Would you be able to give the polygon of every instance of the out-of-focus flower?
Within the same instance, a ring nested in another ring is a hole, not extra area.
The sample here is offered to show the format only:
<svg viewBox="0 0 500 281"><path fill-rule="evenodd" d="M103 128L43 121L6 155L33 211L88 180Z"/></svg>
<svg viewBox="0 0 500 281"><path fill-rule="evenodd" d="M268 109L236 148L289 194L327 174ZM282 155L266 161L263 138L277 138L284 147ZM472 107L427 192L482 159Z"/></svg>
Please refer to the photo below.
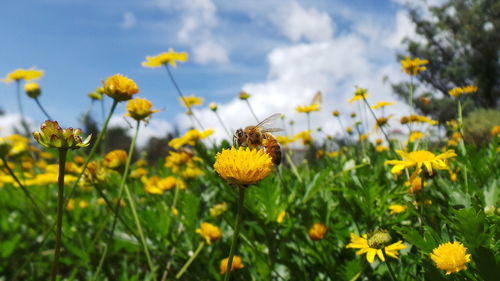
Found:
<svg viewBox="0 0 500 281"><path fill-rule="evenodd" d="M325 224L319 223L314 223L311 227L308 232L310 239L315 240L320 240L324 239L325 236L328 230L328 229Z"/></svg>
<svg viewBox="0 0 500 281"><path fill-rule="evenodd" d="M182 106L186 107L188 109L195 105L202 105L203 103L203 98L192 95L190 96L188 96L179 98L180 101Z"/></svg>
<svg viewBox="0 0 500 281"><path fill-rule="evenodd" d="M179 149L181 146L186 145L194 146L200 140L204 139L213 134L214 131L212 129L208 129L202 132L199 131L195 129L190 129L192 130L187 131L185 135L181 137L172 139L168 144L170 146L174 148L175 149Z"/></svg>
<svg viewBox="0 0 500 281"><path fill-rule="evenodd" d="M23 136L15 134L8 136L4 138L7 143L9 143L10 147L10 152L9 150L8 156L15 156L20 155L25 152L28 151L29 145L29 139Z"/></svg>
<svg viewBox="0 0 500 281"><path fill-rule="evenodd" d="M127 116L129 116L138 121L147 121L153 113L158 112L158 110L152 110L152 103L146 99L136 98L128 101L126 106L128 111L126 115Z"/></svg>
<svg viewBox="0 0 500 281"><path fill-rule="evenodd" d="M154 176L149 178L144 177L140 180L143 182L145 192L151 194L163 194L166 190L170 190L171 189L176 185L177 181L175 177L169 176L165 178L160 179L158 176Z"/></svg>
<svg viewBox="0 0 500 281"><path fill-rule="evenodd" d="M313 111L319 111L319 104L313 104L309 105L302 105L304 106L297 105L295 109L300 113L309 113Z"/></svg>
<svg viewBox="0 0 500 281"><path fill-rule="evenodd" d="M148 175L148 171L145 168L139 167L137 168L136 168L131 171L129 176L132 178L137 179L141 178Z"/></svg>
<svg viewBox="0 0 500 281"><path fill-rule="evenodd" d="M79 204L79 207L83 209L88 207L89 205L88 201L84 200L80 200L78 206Z"/></svg>
<svg viewBox="0 0 500 281"><path fill-rule="evenodd" d="M360 237L355 234L351 233L351 242L345 247L360 249L356 253L356 255L361 255L366 253L367 262L372 263L374 260L376 254L382 262L385 262L385 258L382 250L383 248L386 255L397 259L399 253L398 251L406 248L402 241L399 241L390 245L386 246L391 241L391 237L387 231L380 230L373 233L369 238L367 234L365 234Z"/></svg>
<svg viewBox="0 0 500 281"><path fill-rule="evenodd" d="M237 256L233 256L233 260L231 266L231 271L239 270L240 269L244 268L244 265L242 261L241 257ZM226 273L229 260L228 258L225 258L221 261L220 266L220 274L223 275Z"/></svg>
<svg viewBox="0 0 500 281"><path fill-rule="evenodd" d="M221 152L217 153L214 166L215 171L226 181L231 184L235 184L239 186L246 186L254 184L268 176L272 169L273 165L272 158L262 149L258 150L254 149L240 147L236 149L232 146L231 149L225 149Z"/></svg>
<svg viewBox="0 0 500 281"><path fill-rule="evenodd" d="M466 263L471 262L470 255L471 254L467 254L467 248L463 246L463 244L456 241L452 243L449 242L439 245L439 247L435 248L431 254L430 253L431 258L439 269L445 270L447 275L461 271L467 269Z"/></svg>
<svg viewBox="0 0 500 281"><path fill-rule="evenodd" d="M242 91L239 94L240 101L241 100L247 100L252 96L249 93Z"/></svg>
<svg viewBox="0 0 500 281"><path fill-rule="evenodd" d="M372 106L371 105L371 109L375 109L382 108L388 106L397 104L395 103L397 102L392 102L382 101Z"/></svg>
<svg viewBox="0 0 500 281"><path fill-rule="evenodd" d="M410 135L409 134L408 142L412 143L419 139L421 139L424 135L424 133L420 131L414 130L416 131L412 131Z"/></svg>
<svg viewBox="0 0 500 281"><path fill-rule="evenodd" d="M36 99L40 96L41 92L40 86L35 82L29 82L24 85L24 89L27 95L31 98Z"/></svg>
<svg viewBox="0 0 500 281"><path fill-rule="evenodd" d="M278 215L276 219L276 222L281 224L283 221L286 215L286 211L284 210L282 210Z"/></svg>
<svg viewBox="0 0 500 281"><path fill-rule="evenodd" d="M308 145L312 143L312 138L311 133L309 130L305 130L300 132L294 136L294 140L302 139L301 140L303 145Z"/></svg>
<svg viewBox="0 0 500 281"><path fill-rule="evenodd" d="M458 97L464 94L468 94L477 92L478 88L478 87L473 85L470 85L462 87L457 87L450 90L448 92L449 95L454 97Z"/></svg>
<svg viewBox="0 0 500 281"><path fill-rule="evenodd" d="M333 158L337 157L339 156L339 152L337 151L333 151L329 153L328 152L328 157Z"/></svg>
<svg viewBox="0 0 500 281"><path fill-rule="evenodd" d="M405 169L412 167L416 167L417 170L420 170L424 165L429 175L433 175L433 169L443 170L448 168L446 161L446 159L452 158L456 156L454 150L449 150L444 153L437 155L437 156L432 153L428 151L423 150L410 152L406 152L399 150L395 151L404 159L402 160L391 160L385 161L385 165L394 165L390 172L394 174L399 174Z"/></svg>
<svg viewBox="0 0 500 281"><path fill-rule="evenodd" d="M354 96L350 99L347 101L350 103L354 102L354 101L366 99L368 96L367 89L363 88L357 88L354 94Z"/></svg>
<svg viewBox="0 0 500 281"><path fill-rule="evenodd" d="M364 141L368 138L368 134L361 134L359 137L359 142L363 142Z"/></svg>
<svg viewBox="0 0 500 281"><path fill-rule="evenodd" d="M127 152L125 150L117 149L119 150L114 150L106 154L103 161L104 166L110 169L117 170L122 168L125 166L128 156Z"/></svg>
<svg viewBox="0 0 500 281"><path fill-rule="evenodd" d="M70 149L77 149L83 147L87 147L90 143L91 135L89 135L84 141L80 135L81 130L72 128L62 129L59 125L57 121L52 121L48 120L41 124L41 131L33 132L33 135L36 141L41 145L47 148Z"/></svg>
<svg viewBox="0 0 500 281"><path fill-rule="evenodd" d="M335 117L339 117L340 113L338 110L336 110L332 112L332 115Z"/></svg>
<svg viewBox="0 0 500 281"><path fill-rule="evenodd" d="M404 185L410 186L407 191L408 193L413 194L421 190L422 186L422 178L418 176L416 178L410 179L411 180Z"/></svg>
<svg viewBox="0 0 500 281"><path fill-rule="evenodd" d="M326 153L324 149L319 149L316 153L316 158L320 159L321 158L326 154L324 153Z"/></svg>
<svg viewBox="0 0 500 281"><path fill-rule="evenodd" d="M200 234L205 240L208 245L209 245L213 242L219 240L222 236L220 229L216 226L206 222L203 222L200 227L201 228L196 229L196 233Z"/></svg>
<svg viewBox="0 0 500 281"><path fill-rule="evenodd" d="M353 128L351 127L347 127L346 130L346 131L350 136L353 132Z"/></svg>
<svg viewBox="0 0 500 281"><path fill-rule="evenodd" d="M385 117L380 117L376 119L374 130L378 132L380 128L381 128L388 125L388 123L389 119L393 117L392 115Z"/></svg>
<svg viewBox="0 0 500 281"><path fill-rule="evenodd" d="M406 211L407 207L407 206L397 204L393 204L389 206L390 214L392 215L401 213Z"/></svg>
<svg viewBox="0 0 500 281"><path fill-rule="evenodd" d="M12 147L10 143L5 139L1 137L0 138L0 158L3 158L7 156L10 151L11 147Z"/></svg>
<svg viewBox="0 0 500 281"><path fill-rule="evenodd" d="M218 105L215 103L213 102L209 104L209 107L211 111L216 112L218 108Z"/></svg>
<svg viewBox="0 0 500 281"><path fill-rule="evenodd" d="M493 136L500 136L500 125L496 125L498 126L495 126L491 129L490 134Z"/></svg>
<svg viewBox="0 0 500 281"><path fill-rule="evenodd" d="M387 151L390 149L386 146L380 145L377 145L375 148L376 152L382 153L381 152Z"/></svg>
<svg viewBox="0 0 500 281"><path fill-rule="evenodd" d="M120 74L116 74L109 77L106 81L103 86L104 93L110 97L117 101L121 101L130 100L134 94L138 93L139 89L134 81Z"/></svg>
<svg viewBox="0 0 500 281"><path fill-rule="evenodd" d="M415 76L416 75L422 71L426 70L426 66L422 66L429 63L429 61L427 60L421 60L421 59L417 57L414 59L410 59L409 55L404 59L406 60L401 60L402 70L407 74L411 76Z"/></svg>
<svg viewBox="0 0 500 281"><path fill-rule="evenodd" d="M289 143L292 143L296 140L293 138L291 138L287 136L276 136L276 140L277 140L279 144L284 145L282 146L287 147Z"/></svg>
<svg viewBox="0 0 500 281"><path fill-rule="evenodd" d="M182 62L186 62L188 59L188 54L185 52L178 53L174 52L172 48L170 48L168 52L166 52L159 54L155 56L148 56L146 57L146 61L142 62L142 66L144 67L153 68L161 67L163 65L169 64L173 67L176 67L176 61Z"/></svg>
<svg viewBox="0 0 500 281"><path fill-rule="evenodd" d="M209 209L209 212L212 217L217 217L219 216L227 210L228 206L226 202L222 202L222 203L214 205L214 206Z"/></svg>
<svg viewBox="0 0 500 281"><path fill-rule="evenodd" d="M74 210L76 202L74 198L73 200L72 198L67 201L66 210L70 211Z"/></svg>
<svg viewBox="0 0 500 281"><path fill-rule="evenodd" d="M6 83L10 83L14 81L26 80L27 81L41 78L44 74L43 70L37 70L33 68L31 69L17 69L7 75L3 80Z"/></svg>
<svg viewBox="0 0 500 281"><path fill-rule="evenodd" d="M88 97L92 100L102 100L104 92L104 88L100 87L99 87L94 90L94 91L87 94Z"/></svg>

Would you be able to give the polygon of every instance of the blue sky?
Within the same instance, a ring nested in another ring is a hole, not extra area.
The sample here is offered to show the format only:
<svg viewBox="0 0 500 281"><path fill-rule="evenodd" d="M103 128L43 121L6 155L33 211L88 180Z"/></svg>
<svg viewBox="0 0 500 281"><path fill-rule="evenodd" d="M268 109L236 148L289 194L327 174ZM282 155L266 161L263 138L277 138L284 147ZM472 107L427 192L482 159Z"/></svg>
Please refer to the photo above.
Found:
<svg viewBox="0 0 500 281"><path fill-rule="evenodd" d="M146 55L154 55L172 48L190 53L190 60L174 69L174 74L185 93L205 97L204 107L196 111L207 127L215 128L219 137L223 135L214 115L205 107L212 101L220 104L220 113L232 129L254 122L245 104L235 98L242 89L253 94L251 101L260 119L279 111L297 122L297 131L305 126L305 118L294 112L295 105L308 103L318 89L324 94L323 110L312 119L332 132L339 130L329 113L335 109L354 111L356 107L347 109L347 101L356 86L368 87L375 102L381 99L394 99L387 85L381 82L385 75L393 81L404 80L395 57L397 52L403 51L400 41L404 36L413 36L413 28L400 1L381 0L365 1L316 0L312 1L232 1L210 0L176 1L170 0L124 1L44 0L3 1L0 11L0 78L17 68L35 67L46 72L39 82L42 88L41 101L53 117L65 126L78 126L78 118L87 108L90 102L86 95L100 84L103 79L116 73L121 73L136 81L141 91L139 95L152 101L156 108L164 110L155 115L146 134L162 134L175 124L183 130L190 126L164 69L147 69L140 66ZM14 84L0 84L0 106L10 118L0 119L0 127L7 128L17 112ZM35 126L43 121L44 117L32 100L23 95L23 104ZM117 111L114 124L123 124L124 103Z"/></svg>

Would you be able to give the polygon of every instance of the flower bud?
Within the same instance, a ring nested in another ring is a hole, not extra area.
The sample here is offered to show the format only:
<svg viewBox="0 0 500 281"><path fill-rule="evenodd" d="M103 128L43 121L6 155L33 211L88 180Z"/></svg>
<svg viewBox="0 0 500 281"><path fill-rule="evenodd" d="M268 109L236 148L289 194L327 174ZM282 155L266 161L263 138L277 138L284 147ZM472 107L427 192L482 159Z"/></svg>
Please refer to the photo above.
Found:
<svg viewBox="0 0 500 281"><path fill-rule="evenodd" d="M30 82L25 84L24 89L27 95L31 98L35 99L39 97L41 93L41 92L40 88L38 84L34 82Z"/></svg>
<svg viewBox="0 0 500 281"><path fill-rule="evenodd" d="M47 120L40 127L41 131L33 132L33 136L38 143L44 147L48 148L71 149L75 149L83 147L87 147L90 143L91 135L89 135L84 141L80 135L82 130L72 128L62 129L59 125L57 121L53 121Z"/></svg>

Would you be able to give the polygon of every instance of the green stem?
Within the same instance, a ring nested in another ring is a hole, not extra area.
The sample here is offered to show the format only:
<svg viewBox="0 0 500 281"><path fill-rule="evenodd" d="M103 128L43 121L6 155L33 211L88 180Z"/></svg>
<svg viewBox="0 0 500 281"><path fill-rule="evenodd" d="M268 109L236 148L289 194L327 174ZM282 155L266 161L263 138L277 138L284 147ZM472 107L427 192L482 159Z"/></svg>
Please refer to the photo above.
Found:
<svg viewBox="0 0 500 281"><path fill-rule="evenodd" d="M219 122L223 128L224 130L227 134L229 138L230 141L232 137L232 136L224 124L222 120L217 112L215 112L215 113L217 117Z"/></svg>
<svg viewBox="0 0 500 281"><path fill-rule="evenodd" d="M311 130L310 117L310 113L308 112L306 114L307 116L307 120L308 130L311 134L312 133Z"/></svg>
<svg viewBox="0 0 500 281"><path fill-rule="evenodd" d="M59 266L59 260L61 244L62 222L64 202L64 187L65 167L67 151L66 149L59 149L59 165L58 188L58 198L57 215L56 238L55 251L51 274L51 280L55 281L57 277Z"/></svg>
<svg viewBox="0 0 500 281"><path fill-rule="evenodd" d="M413 80L413 76L410 76L409 94L409 99L408 101L410 109L410 117L413 113L413 95L414 89ZM412 131L412 126L409 126L410 130L410 135Z"/></svg>
<svg viewBox="0 0 500 281"><path fill-rule="evenodd" d="M244 199L245 192L245 188L240 186L237 188L239 189L239 193L238 208L235 228L229 254L224 281L228 281L230 276L230 272L231 272L234 253L236 247L238 236L239 236L240 226L242 218Z"/></svg>
<svg viewBox="0 0 500 281"><path fill-rule="evenodd" d="M20 113L21 119L21 125L25 131L25 136L28 137L30 136L30 132L24 116L24 112L21 99L21 88L20 90L21 84L21 80L16 80L16 90L17 96L18 108Z"/></svg>
<svg viewBox="0 0 500 281"><path fill-rule="evenodd" d="M461 151L464 156L466 156L467 153L466 152L464 141L463 125L462 108L461 102L462 101L458 100L458 116L459 128L459 132L461 137L459 142L459 146Z"/></svg>
<svg viewBox="0 0 500 281"><path fill-rule="evenodd" d="M384 136L384 137L386 140L387 141L392 153L396 155L398 154L395 151L393 143L390 140L383 127L381 126L379 126L380 129ZM377 120L377 118L374 112L371 108L369 104L366 99L367 98L363 98L364 101L366 105L369 109L372 115L375 120L375 122L379 122Z"/></svg>
<svg viewBox="0 0 500 281"><path fill-rule="evenodd" d="M98 277L100 273L102 266L104 262L105 257L107 253L108 247L107 249L107 245L104 245L104 252L99 261L98 267L92 279L93 280L97 280Z"/></svg>
<svg viewBox="0 0 500 281"><path fill-rule="evenodd" d="M246 100L245 100L249 108L251 113L255 119L258 124L260 122L252 108L247 98Z"/></svg>
<svg viewBox="0 0 500 281"><path fill-rule="evenodd" d="M189 259L186 263L181 269L176 276L176 279L180 279L184 273L190 265L196 258L199 254L203 248L205 244L206 243L202 242L200 244L194 253Z"/></svg>
<svg viewBox="0 0 500 281"><path fill-rule="evenodd" d="M385 252L385 248L383 248L382 251L384 257L386 261L386 264L392 280L395 281L397 281L397 279L393 271L389 261Z"/></svg>
<svg viewBox="0 0 500 281"><path fill-rule="evenodd" d="M40 102L38 98L36 98L34 99L37 104L48 120L53 120L44 108Z"/></svg>

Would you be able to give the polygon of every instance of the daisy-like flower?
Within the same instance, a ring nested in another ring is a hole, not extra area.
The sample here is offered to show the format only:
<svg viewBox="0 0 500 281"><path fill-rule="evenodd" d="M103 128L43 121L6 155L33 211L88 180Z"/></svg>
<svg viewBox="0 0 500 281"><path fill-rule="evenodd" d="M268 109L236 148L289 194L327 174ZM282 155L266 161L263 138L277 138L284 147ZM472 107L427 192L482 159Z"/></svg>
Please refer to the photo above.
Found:
<svg viewBox="0 0 500 281"><path fill-rule="evenodd" d="M449 95L454 97L458 97L464 94L469 94L477 92L478 87L473 85L466 85L468 86L461 87L457 87L450 90L448 92Z"/></svg>
<svg viewBox="0 0 500 281"><path fill-rule="evenodd" d="M201 97L197 97L193 95L189 96L187 96L185 97L179 98L180 101L182 106L186 107L188 109L195 105L202 105L203 101L203 98Z"/></svg>
<svg viewBox="0 0 500 281"><path fill-rule="evenodd" d="M407 210L407 206L397 204L393 204L389 206L390 214L392 215L401 213Z"/></svg>
<svg viewBox="0 0 500 281"><path fill-rule="evenodd" d="M173 67L176 67L176 61L182 62L186 62L188 59L188 54L185 52L178 53L174 52L172 48L170 48L168 52L166 52L159 54L155 56L148 56L146 57L146 61L142 62L142 66L144 67L153 68L161 67L163 65L169 64Z"/></svg>
<svg viewBox="0 0 500 281"><path fill-rule="evenodd" d="M427 69L424 65L429 63L429 61L427 60L421 60L421 59L417 57L414 59L410 59L409 55L404 59L406 60L401 60L402 70L406 73L411 76L414 76L423 71Z"/></svg>
<svg viewBox="0 0 500 281"><path fill-rule="evenodd" d="M366 99L368 95L367 90L368 89L362 88L357 88L355 92L353 97L347 101L350 103L351 103L358 100Z"/></svg>
<svg viewBox="0 0 500 281"><path fill-rule="evenodd" d="M416 167L418 172L424 165L429 175L433 175L433 169L444 170L449 168L445 160L456 156L454 150L449 150L443 153L436 156L432 153L428 151L423 150L410 152L406 152L399 150L395 151L404 159L402 160L391 160L385 161L385 165L394 165L390 172L394 174L399 174L405 169L412 167Z"/></svg>
<svg viewBox="0 0 500 281"><path fill-rule="evenodd" d="M244 268L244 265L240 256L234 256L233 259L231 267L231 271L239 270L240 269ZM220 266L220 274L223 275L226 273L228 264L228 258L225 258L221 261Z"/></svg>
<svg viewBox="0 0 500 281"><path fill-rule="evenodd" d="M231 149L225 149L221 152L217 153L214 166L215 171L226 181L231 184L235 184L239 186L247 186L258 182L268 176L272 170L273 165L272 158L262 149L258 150L254 149L240 147L236 149L232 146Z"/></svg>
<svg viewBox="0 0 500 281"><path fill-rule="evenodd" d="M299 105L294 108L298 111L296 112L303 113L309 113L313 111L320 111L319 104L312 104L310 105L305 105L301 106Z"/></svg>
<svg viewBox="0 0 500 281"><path fill-rule="evenodd" d="M115 170L119 169L125 166L127 159L128 155L126 151L125 150L117 149L119 150L114 150L107 153L104 158L103 163L103 165L107 168Z"/></svg>
<svg viewBox="0 0 500 281"><path fill-rule="evenodd" d="M6 83L10 83L14 81L26 80L27 81L41 78L43 76L44 72L41 70L37 70L33 68L31 69L17 69L7 75L3 80Z"/></svg>
<svg viewBox="0 0 500 281"><path fill-rule="evenodd" d="M309 230L308 234L309 234L310 239L315 240L322 240L328 230L328 229L325 224L319 223L314 223Z"/></svg>
<svg viewBox="0 0 500 281"><path fill-rule="evenodd" d="M382 249L384 249L386 255L397 259L399 253L398 251L406 248L402 241L399 241L390 245L386 246L384 245L389 243L391 239L390 235L385 231L379 231L368 237L367 233L360 237L355 234L351 233L351 242L345 247L360 249L356 253L356 255L361 255L366 253L367 262L372 263L374 260L376 254L382 262L385 262L385 258Z"/></svg>
<svg viewBox="0 0 500 281"><path fill-rule="evenodd" d="M196 233L200 234L205 240L208 245L212 244L211 243L220 239L222 235L220 229L216 226L213 225L209 223L203 222L200 227L201 228L196 229Z"/></svg>
<svg viewBox="0 0 500 281"><path fill-rule="evenodd" d="M80 135L82 130L72 128L62 129L59 125L57 121L53 121L47 120L40 127L41 131L33 132L33 136L38 143L44 147L48 148L71 149L77 149L83 147L87 147L90 143L91 135L89 135L84 141Z"/></svg>
<svg viewBox="0 0 500 281"><path fill-rule="evenodd" d="M200 131L196 129L192 129L188 131L187 131L185 135L181 137L172 139L168 144L170 146L174 148L174 149L178 149L182 146L188 144L186 145L194 146L198 141L206 138L214 133L214 129L208 129L204 131Z"/></svg>
<svg viewBox="0 0 500 281"><path fill-rule="evenodd" d="M144 120L146 123L153 113L158 112L158 110L152 110L152 103L146 99L136 98L135 99L129 100L127 103L126 107L128 112L124 116L129 116L138 121Z"/></svg>
<svg viewBox="0 0 500 281"><path fill-rule="evenodd" d="M103 86L103 90L105 94L114 99L120 101L130 100L134 94L138 93L139 89L134 81L120 74L116 74L109 77L106 81Z"/></svg>
<svg viewBox="0 0 500 281"><path fill-rule="evenodd" d="M283 145L284 147L288 147L289 142L290 143L292 143L296 140L293 138L291 138L287 136L276 136L276 140L277 140L279 144Z"/></svg>
<svg viewBox="0 0 500 281"><path fill-rule="evenodd" d="M382 101L372 106L371 105L371 109L375 109L382 108L388 106L397 104L395 103L397 102L392 102Z"/></svg>
<svg viewBox="0 0 500 281"><path fill-rule="evenodd" d="M470 254L467 254L467 248L463 246L460 242L452 242L454 243L447 242L439 245L439 247L434 249L430 255L432 259L438 268L446 271L446 275L463 270L467 269L466 263L470 262Z"/></svg>

